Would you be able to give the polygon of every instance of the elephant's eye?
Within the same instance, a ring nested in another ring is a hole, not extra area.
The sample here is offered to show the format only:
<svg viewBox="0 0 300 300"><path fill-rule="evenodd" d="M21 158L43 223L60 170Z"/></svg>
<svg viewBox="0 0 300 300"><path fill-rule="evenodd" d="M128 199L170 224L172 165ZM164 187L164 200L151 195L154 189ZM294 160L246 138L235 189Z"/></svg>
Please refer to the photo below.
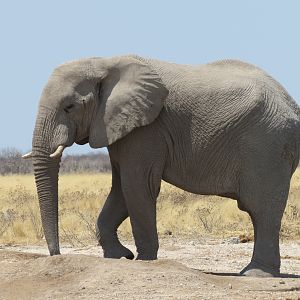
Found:
<svg viewBox="0 0 300 300"><path fill-rule="evenodd" d="M67 113L71 112L70 111L74 106L74 104L71 104L67 106L64 108L64 111Z"/></svg>

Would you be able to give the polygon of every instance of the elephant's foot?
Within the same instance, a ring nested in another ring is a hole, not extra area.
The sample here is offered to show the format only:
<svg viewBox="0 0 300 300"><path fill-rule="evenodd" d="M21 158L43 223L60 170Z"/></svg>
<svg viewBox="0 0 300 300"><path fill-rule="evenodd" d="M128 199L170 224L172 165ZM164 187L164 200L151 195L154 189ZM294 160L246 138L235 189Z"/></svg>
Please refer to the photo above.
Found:
<svg viewBox="0 0 300 300"><path fill-rule="evenodd" d="M127 248L122 245L116 247L108 249L103 249L105 259L106 258L112 258L119 259L123 257L124 257L131 260L134 259L134 254Z"/></svg>
<svg viewBox="0 0 300 300"><path fill-rule="evenodd" d="M279 268L271 268L253 261L240 272L240 275L251 277L276 277L280 276Z"/></svg>
<svg viewBox="0 0 300 300"><path fill-rule="evenodd" d="M157 258L157 253L139 253L136 259L137 260L156 260Z"/></svg>

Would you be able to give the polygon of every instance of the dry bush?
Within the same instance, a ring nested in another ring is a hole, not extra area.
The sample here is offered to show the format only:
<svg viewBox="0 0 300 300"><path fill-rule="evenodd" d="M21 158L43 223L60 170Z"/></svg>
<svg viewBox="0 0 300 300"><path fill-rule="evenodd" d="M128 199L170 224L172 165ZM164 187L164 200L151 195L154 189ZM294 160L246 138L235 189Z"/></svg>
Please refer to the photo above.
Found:
<svg viewBox="0 0 300 300"><path fill-rule="evenodd" d="M80 155L70 155L64 156L62 161L60 170L62 173L87 172L94 172L92 173L101 172L108 172L111 170L111 166L108 154L103 152L95 152L97 153L92 153Z"/></svg>
<svg viewBox="0 0 300 300"><path fill-rule="evenodd" d="M222 237L233 236L240 237L240 241L248 242L253 239L253 230L249 216L237 208L236 201L214 196L204 196L187 193L175 187L163 182L160 195L157 204L157 221L159 235L190 236L209 235ZM59 187L59 205L60 235L61 241L76 246L82 246L97 242L95 238L95 223L99 212L110 190L111 181L110 174L64 174L60 176ZM43 237L38 202L35 189L33 175L0 176L0 242L21 243L39 242ZM281 232L281 238L300 238L300 187L300 172L298 169L292 181L288 204L283 217ZM118 231L121 238L127 238L131 236L131 226L128 218L120 227Z"/></svg>
<svg viewBox="0 0 300 300"><path fill-rule="evenodd" d="M1 175L12 174L24 174L32 172L33 168L32 167L32 163L28 160L26 160L22 159L22 153L16 149L14 148L8 148L0 150L0 173Z"/></svg>
<svg viewBox="0 0 300 300"><path fill-rule="evenodd" d="M88 172L110 172L111 168L109 157L107 153L103 152L96 151L96 152L80 155L65 155L62 159L60 170L61 173ZM22 159L22 153L18 150L14 148L6 148L4 149L0 149L0 175L17 174L24 174L33 173L33 168L31 160L26 160Z"/></svg>
<svg viewBox="0 0 300 300"><path fill-rule="evenodd" d="M12 209L6 209L8 210L1 211L0 214L0 236L1 238L6 231L7 231L10 226L12 226L16 218L16 212Z"/></svg>
<svg viewBox="0 0 300 300"><path fill-rule="evenodd" d="M215 196L204 196L192 194L182 191L168 184L164 183L158 202L158 230L161 235L165 234L184 235L206 235L223 236L223 237L245 233L251 232L252 228L249 216L238 209L235 201Z"/></svg>
<svg viewBox="0 0 300 300"><path fill-rule="evenodd" d="M196 211L197 217L200 223L203 227L206 232L211 233L213 232L214 228L215 228L219 227L221 223L221 219L220 215L216 213L216 206L212 203L208 203L207 207L197 208Z"/></svg>

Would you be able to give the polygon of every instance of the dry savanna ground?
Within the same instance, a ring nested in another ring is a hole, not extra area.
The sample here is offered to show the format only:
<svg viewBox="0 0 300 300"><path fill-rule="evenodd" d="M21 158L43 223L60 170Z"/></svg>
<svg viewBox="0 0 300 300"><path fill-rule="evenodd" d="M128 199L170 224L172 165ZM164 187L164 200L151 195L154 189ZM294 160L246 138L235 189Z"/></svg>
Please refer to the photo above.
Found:
<svg viewBox="0 0 300 300"><path fill-rule="evenodd" d="M158 213L157 220L161 245L158 262L132 262L124 260L106 260L101 258L101 252L95 240L95 224L96 218L109 192L111 178L109 174L77 174L60 176L59 189L60 238L62 245L62 256L54 257L45 256L47 252L42 230L33 176L29 175L0 176L0 299L256 299L300 299L300 169L293 176L288 204L282 222L281 237L282 273L289 273L290 278L276 279L257 279L232 276L250 261L253 244L253 232L249 217L238 209L235 201L229 199L212 196L200 196L184 192L166 183L163 183L157 206ZM130 223L127 219L120 228L119 235L126 245L134 251ZM220 276L202 272L230 273Z"/></svg>

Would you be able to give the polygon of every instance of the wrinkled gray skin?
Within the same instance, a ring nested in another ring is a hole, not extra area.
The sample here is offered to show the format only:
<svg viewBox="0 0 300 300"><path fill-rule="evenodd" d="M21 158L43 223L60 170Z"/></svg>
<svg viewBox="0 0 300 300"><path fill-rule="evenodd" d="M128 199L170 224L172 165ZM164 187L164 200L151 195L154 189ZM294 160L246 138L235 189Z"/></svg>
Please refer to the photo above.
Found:
<svg viewBox="0 0 300 300"><path fill-rule="evenodd" d="M199 194L219 195L236 199L240 209L249 212L254 226L255 240L252 261L240 274L252 276L278 276L280 269L279 240L279 230L288 195L290 179L299 161L299 141L300 127L298 106L277 82L261 70L251 65L238 61L226 60L198 66L179 65L133 56L110 58L93 58L66 63L55 69L42 93L33 138L33 158L36 182L44 231L51 256L59 254L58 221L58 194L57 187L60 158L49 158L59 145L70 146L75 142L79 144L89 143L93 148L108 147L112 168L112 189L97 220L97 237L107 258L133 258L133 254L119 242L116 231L120 224L129 216L138 253L137 259L146 260L156 259L159 245L156 224L156 202L162 179L187 191Z"/></svg>

